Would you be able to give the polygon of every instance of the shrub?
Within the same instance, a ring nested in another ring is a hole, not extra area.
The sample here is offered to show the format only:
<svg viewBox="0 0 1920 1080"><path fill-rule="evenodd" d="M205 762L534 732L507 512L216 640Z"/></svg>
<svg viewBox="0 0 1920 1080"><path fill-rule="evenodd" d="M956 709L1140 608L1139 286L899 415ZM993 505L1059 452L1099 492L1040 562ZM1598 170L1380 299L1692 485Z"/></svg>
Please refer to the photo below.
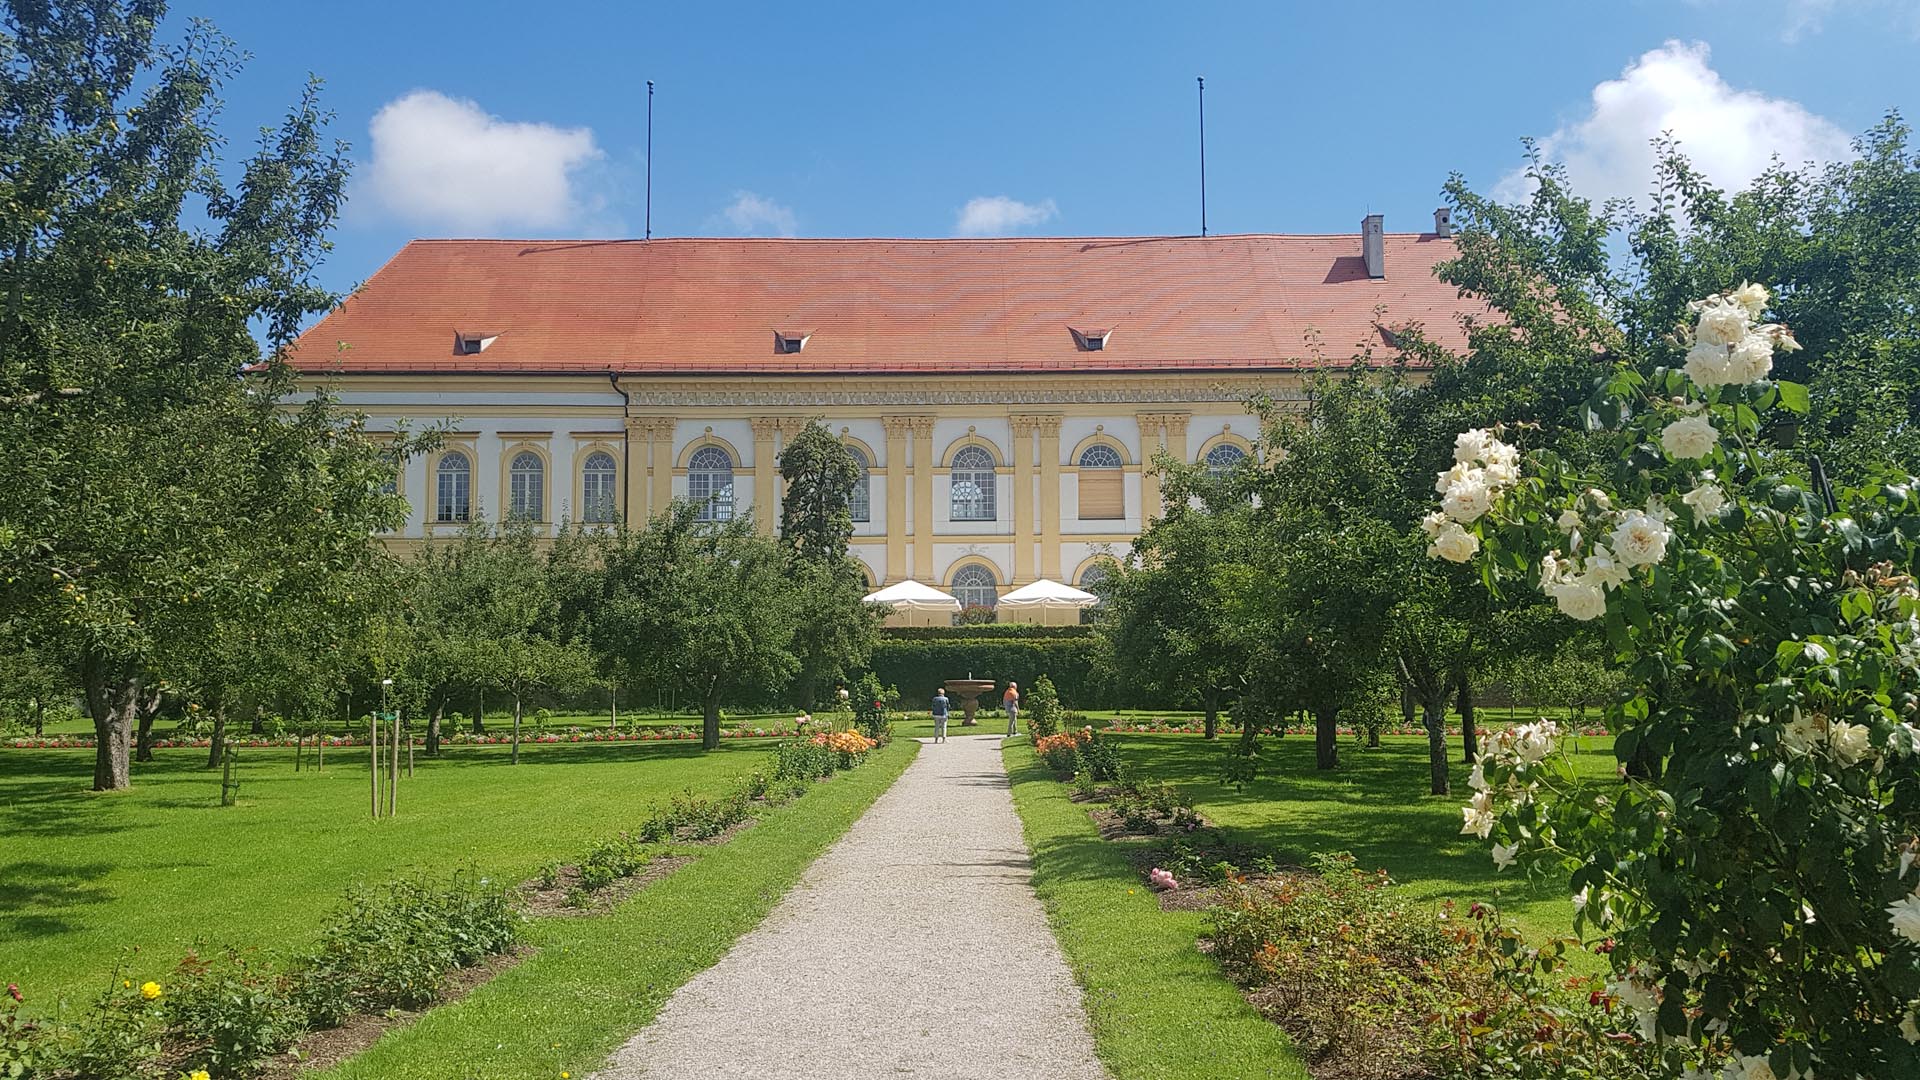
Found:
<svg viewBox="0 0 1920 1080"><path fill-rule="evenodd" d="M33 1076L38 1063L43 1063L45 1058L38 1045L40 1029L34 1022L20 1017L19 1010L24 998L17 985L8 983L5 997L0 999L0 1076L12 1078Z"/></svg>
<svg viewBox="0 0 1920 1080"><path fill-rule="evenodd" d="M1094 797L1097 792L1097 787L1090 773L1083 769L1076 772L1073 777L1074 789L1081 797L1089 799Z"/></svg>
<svg viewBox="0 0 1920 1080"><path fill-rule="evenodd" d="M292 1044L306 1029L307 1019L285 976L257 967L238 951L229 949L209 959L191 951L177 968L160 1002L171 1041L191 1043L195 1048L177 1063L186 1070L202 1068L218 1076L246 1074L261 1062Z"/></svg>
<svg viewBox="0 0 1920 1080"><path fill-rule="evenodd" d="M594 844L581 859L578 865L581 890L585 892L597 891L622 878L632 876L652 862L656 851L647 840L628 832L622 832L613 837Z"/></svg>
<svg viewBox="0 0 1920 1080"><path fill-rule="evenodd" d="M1035 750L1055 776L1063 779L1074 775L1081 770L1080 746L1091 739L1091 733L1083 730L1041 737L1033 741ZM1089 781L1100 779L1087 770Z"/></svg>
<svg viewBox="0 0 1920 1080"><path fill-rule="evenodd" d="M1080 759L1096 781L1119 781L1125 779L1125 771L1109 739L1090 729L1082 729L1085 738L1079 749Z"/></svg>
<svg viewBox="0 0 1920 1080"><path fill-rule="evenodd" d="M794 781L809 782L832 774L837 764L834 752L823 744L802 738L784 740L776 747L774 778L778 781Z"/></svg>
<svg viewBox="0 0 1920 1080"><path fill-rule="evenodd" d="M873 673L869 672L857 679L850 691L850 698L855 724L869 740L880 741L892 732L887 703L898 696L897 690L883 685Z"/></svg>
<svg viewBox="0 0 1920 1080"><path fill-rule="evenodd" d="M1025 698L1028 716L1028 729L1031 736L1038 738L1055 734L1060 730L1061 706L1055 685L1047 675L1042 674L1034 682Z"/></svg>
<svg viewBox="0 0 1920 1080"><path fill-rule="evenodd" d="M910 697L920 702L945 680L969 675L1002 683L1011 680L1029 688L1044 671L1064 700L1084 707L1104 705L1105 682L1095 674L1097 641L1082 632L1066 637L1056 631L1082 629L1000 625L889 632L875 646L870 666L883 684L906 688Z"/></svg>
<svg viewBox="0 0 1920 1080"><path fill-rule="evenodd" d="M812 744L823 747L832 754L833 767L842 770L853 768L862 763L867 755L877 744L874 740L856 731L818 733L807 740Z"/></svg>
<svg viewBox="0 0 1920 1080"><path fill-rule="evenodd" d="M60 1043L52 1047L49 1064L90 1080L136 1080L152 1076L161 1064L166 1027L159 1000L165 989L158 983L136 983L123 972L116 972L113 982L82 1021L59 1032ZM151 985L159 994L151 998L142 990Z"/></svg>
<svg viewBox="0 0 1920 1080"><path fill-rule="evenodd" d="M331 918L318 946L299 960L294 973L295 997L318 1027L333 1027L355 1012L376 1012L391 1007L418 1007L434 1000L446 972L510 950L515 944L521 918L503 888L461 872L440 888L421 878L401 879L378 889L350 892L347 904Z"/></svg>

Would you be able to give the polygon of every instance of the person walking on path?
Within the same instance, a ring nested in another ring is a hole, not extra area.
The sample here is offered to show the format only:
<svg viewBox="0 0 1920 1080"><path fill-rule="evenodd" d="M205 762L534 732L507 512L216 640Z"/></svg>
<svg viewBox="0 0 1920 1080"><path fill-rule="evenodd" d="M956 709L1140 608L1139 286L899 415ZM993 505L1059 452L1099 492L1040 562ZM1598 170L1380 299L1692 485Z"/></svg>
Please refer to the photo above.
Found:
<svg viewBox="0 0 1920 1080"><path fill-rule="evenodd" d="M947 737L946 732L949 713L949 700L946 696L943 688L937 688L931 703L931 711L934 728L934 742L939 743L945 742Z"/></svg>
<svg viewBox="0 0 1920 1080"><path fill-rule="evenodd" d="M1017 735L1017 721L1019 708L1020 696L1017 683L1010 681L1003 697L1003 706L1007 716L1007 736Z"/></svg>

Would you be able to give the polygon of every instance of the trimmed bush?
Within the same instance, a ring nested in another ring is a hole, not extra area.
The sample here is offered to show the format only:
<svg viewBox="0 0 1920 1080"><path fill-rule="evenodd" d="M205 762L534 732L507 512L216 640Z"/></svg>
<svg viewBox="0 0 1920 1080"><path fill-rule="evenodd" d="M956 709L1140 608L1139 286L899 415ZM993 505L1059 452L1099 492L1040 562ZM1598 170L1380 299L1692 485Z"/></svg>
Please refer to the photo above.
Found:
<svg viewBox="0 0 1920 1080"><path fill-rule="evenodd" d="M1096 642L1090 637L1030 634L1006 634L882 639L876 646L870 662L880 682L903 689L906 699L918 702L930 697L934 688L949 679L972 677L1004 683L1009 680L1032 687L1043 674L1052 680L1061 699L1086 708L1105 704L1102 685L1095 677ZM1068 629L1072 628L995 627L955 629Z"/></svg>

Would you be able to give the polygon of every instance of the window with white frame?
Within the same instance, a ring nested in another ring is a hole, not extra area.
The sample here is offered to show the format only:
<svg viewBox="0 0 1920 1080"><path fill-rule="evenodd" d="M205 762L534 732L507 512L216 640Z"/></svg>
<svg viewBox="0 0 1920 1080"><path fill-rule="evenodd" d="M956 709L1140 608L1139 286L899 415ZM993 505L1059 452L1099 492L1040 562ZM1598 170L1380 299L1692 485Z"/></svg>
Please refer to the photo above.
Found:
<svg viewBox="0 0 1920 1080"><path fill-rule="evenodd" d="M1122 519L1125 515L1123 460L1121 454L1110 445L1102 443L1086 447L1078 460L1078 517L1083 520Z"/></svg>
<svg viewBox="0 0 1920 1080"><path fill-rule="evenodd" d="M688 474L688 498L698 505L696 520L718 522L731 521L734 515L734 464L727 450L717 446L706 446L695 452L689 461Z"/></svg>
<svg viewBox="0 0 1920 1080"><path fill-rule="evenodd" d="M509 520L532 521L544 521L544 493L545 463L538 453L524 449L513 457L509 466L509 485L508 516Z"/></svg>
<svg viewBox="0 0 1920 1080"><path fill-rule="evenodd" d="M1211 448L1205 456L1204 463L1209 474L1218 477L1230 471L1246 459L1247 455L1244 449L1233 443L1223 442Z"/></svg>
<svg viewBox="0 0 1920 1080"><path fill-rule="evenodd" d="M436 466L436 505L435 520L439 522L466 522L471 516L471 486L472 468L470 459L461 451L449 451L441 456Z"/></svg>
<svg viewBox="0 0 1920 1080"><path fill-rule="evenodd" d="M951 590L964 609L977 607L991 609L996 606L998 594L997 580L992 570L985 566L976 563L966 565L957 570L952 577Z"/></svg>
<svg viewBox="0 0 1920 1080"><path fill-rule="evenodd" d="M586 458L582 466L582 520L588 523L611 523L617 520L617 493L618 467L612 455L604 451L596 451Z"/></svg>
<svg viewBox="0 0 1920 1080"><path fill-rule="evenodd" d="M852 488L849 499L849 509L853 522L869 522L871 518L871 485L870 464L864 450L849 444L846 448L858 467L859 475Z"/></svg>
<svg viewBox="0 0 1920 1080"><path fill-rule="evenodd" d="M992 521L996 519L996 477L994 460L986 450L978 446L965 446L953 456L950 472L950 519L956 521Z"/></svg>

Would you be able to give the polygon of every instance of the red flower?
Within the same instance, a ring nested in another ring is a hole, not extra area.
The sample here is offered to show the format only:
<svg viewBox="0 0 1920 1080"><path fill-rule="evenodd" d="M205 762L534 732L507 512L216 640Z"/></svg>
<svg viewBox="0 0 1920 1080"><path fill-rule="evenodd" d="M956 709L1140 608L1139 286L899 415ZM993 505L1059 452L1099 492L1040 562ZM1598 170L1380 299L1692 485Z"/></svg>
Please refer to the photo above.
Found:
<svg viewBox="0 0 1920 1080"><path fill-rule="evenodd" d="M7 993L15 1002L22 1002L24 998L16 983L9 983L7 986Z"/></svg>

